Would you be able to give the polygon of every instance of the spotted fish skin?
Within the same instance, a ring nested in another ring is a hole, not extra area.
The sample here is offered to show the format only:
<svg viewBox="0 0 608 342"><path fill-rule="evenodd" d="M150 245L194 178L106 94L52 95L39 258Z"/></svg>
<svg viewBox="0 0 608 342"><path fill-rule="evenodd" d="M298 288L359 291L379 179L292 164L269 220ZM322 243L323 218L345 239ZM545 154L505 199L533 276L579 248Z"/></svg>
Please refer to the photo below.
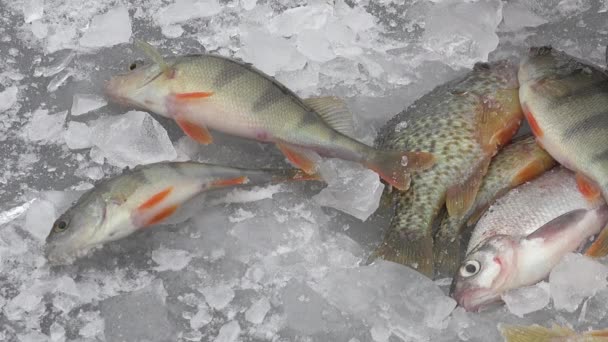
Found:
<svg viewBox="0 0 608 342"><path fill-rule="evenodd" d="M479 217L496 199L504 194L509 190L517 186L534 179L555 166L555 160L537 144L533 136L526 136L517 139L502 149L492 160L486 174L483 179L474 203L467 213L461 217L452 217L445 215L441 221L438 232L435 237L435 272L438 277L450 277L455 274L460 265L461 255L465 250L461 247L461 235L465 227L473 225Z"/></svg>
<svg viewBox="0 0 608 342"><path fill-rule="evenodd" d="M125 74L115 75L105 84L105 92L112 101L141 108L175 120L185 133L202 144L210 144L213 140L209 129L245 138L274 143L292 163L308 173L314 173L316 169L315 152L323 156L340 158L360 163L377 172L385 181L404 191L409 185L409 173L423 170L431 166L434 160L432 155L402 151L381 151L351 138L352 132L352 117L345 105L340 99L333 97L302 99L278 81L249 65L223 56L207 54L176 57L164 59L155 51L156 63L145 65Z"/></svg>
<svg viewBox="0 0 608 342"><path fill-rule="evenodd" d="M205 191L242 185L254 185L268 183L274 181L307 180L317 179L316 176L309 176L298 170L252 170L192 162L164 162L142 166L126 171L121 175L101 181L83 195L64 213L57 219L46 240L46 253L49 260L60 260L97 245L123 238L140 229L153 226L167 220L181 205Z"/></svg>
<svg viewBox="0 0 608 342"><path fill-rule="evenodd" d="M517 90L516 67L507 61L500 61L489 64L479 62L471 72L460 78L438 87L415 102L388 122L381 131L376 143L380 149L403 149L429 152L436 156L436 164L425 172L413 175L410 190L406 192L391 192L396 210L383 242L373 256L408 265L430 276L433 274L433 247L432 226L444 204L451 204L453 211L450 215L461 216L472 204L480 182L487 169L491 158L502 144L506 144L516 132L522 119ZM408 122L402 130L403 122Z"/></svg>
<svg viewBox="0 0 608 342"><path fill-rule="evenodd" d="M520 98L526 117L538 141L559 163L576 172L578 184L589 189L589 195L602 194L604 199L608 198L608 75L601 69L577 59L561 51L547 47L530 48L528 56L522 60L519 72L521 85Z"/></svg>

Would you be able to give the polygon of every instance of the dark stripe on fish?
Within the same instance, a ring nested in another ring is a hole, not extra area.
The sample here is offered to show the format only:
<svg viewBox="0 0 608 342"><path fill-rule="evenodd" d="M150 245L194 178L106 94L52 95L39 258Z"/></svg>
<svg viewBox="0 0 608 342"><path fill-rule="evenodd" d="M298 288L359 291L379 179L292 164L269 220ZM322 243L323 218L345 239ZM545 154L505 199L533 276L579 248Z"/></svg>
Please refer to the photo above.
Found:
<svg viewBox="0 0 608 342"><path fill-rule="evenodd" d="M553 104L557 106L571 101L573 98L582 96L589 97L596 95L608 95L608 79L602 79L596 82L591 82L584 86L573 89L566 94L565 96L554 99Z"/></svg>
<svg viewBox="0 0 608 342"><path fill-rule="evenodd" d="M252 109L255 112L260 112L270 107L281 100L285 95L284 93L273 84L269 84L268 88L264 92L255 102Z"/></svg>
<svg viewBox="0 0 608 342"><path fill-rule="evenodd" d="M320 120L317 116L317 114L313 112L308 112L302 116L299 123L297 127L300 128L305 128L306 126L310 126L315 124L319 122Z"/></svg>
<svg viewBox="0 0 608 342"><path fill-rule="evenodd" d="M596 161L603 161L608 160L608 148L593 156L593 159Z"/></svg>
<svg viewBox="0 0 608 342"><path fill-rule="evenodd" d="M232 64L225 63L220 73L218 74L213 83L214 89L219 89L224 87L241 76L245 74L246 69L242 67L236 67Z"/></svg>
<svg viewBox="0 0 608 342"><path fill-rule="evenodd" d="M580 134L585 134L590 131L599 129L604 130L608 128L608 108L607 111L600 112L586 117L583 119L578 121L564 131L564 136L566 139L573 138Z"/></svg>

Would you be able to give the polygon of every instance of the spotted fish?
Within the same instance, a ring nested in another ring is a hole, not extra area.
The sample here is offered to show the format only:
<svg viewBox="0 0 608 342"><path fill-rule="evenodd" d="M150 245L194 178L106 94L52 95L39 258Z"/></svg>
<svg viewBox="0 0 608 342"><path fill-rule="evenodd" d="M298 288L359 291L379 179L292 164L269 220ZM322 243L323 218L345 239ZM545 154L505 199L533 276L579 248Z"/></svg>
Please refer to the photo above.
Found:
<svg viewBox="0 0 608 342"><path fill-rule="evenodd" d="M391 222L383 242L371 258L378 257L411 266L428 275L433 275L433 223L445 205L450 216L461 217L468 211L474 202L478 190L492 157L502 145L506 144L518 130L522 117L518 96L517 68L506 60L492 63L479 63L466 75L436 88L416 101L409 107L389 121L383 128L377 140L377 148L384 149L419 151L433 153L437 162L430 170L412 175L410 190L406 192L394 191L392 196L396 206L396 213Z"/></svg>
<svg viewBox="0 0 608 342"><path fill-rule="evenodd" d="M105 93L115 102L138 107L175 120L187 135L202 144L210 144L213 139L208 129L255 140L274 143L293 164L309 174L315 172L317 164L314 152L324 156L340 158L360 163L377 172L386 182L403 191L409 187L409 173L426 169L433 165L435 159L431 154L419 152L413 153L402 150L378 150L351 138L353 129L351 115L342 101L334 97L302 99L276 80L247 64L217 55L208 54L187 56L164 59L155 49L146 43L138 42L139 46L152 58L153 63L140 66L133 64L132 71L112 77L105 85Z"/></svg>

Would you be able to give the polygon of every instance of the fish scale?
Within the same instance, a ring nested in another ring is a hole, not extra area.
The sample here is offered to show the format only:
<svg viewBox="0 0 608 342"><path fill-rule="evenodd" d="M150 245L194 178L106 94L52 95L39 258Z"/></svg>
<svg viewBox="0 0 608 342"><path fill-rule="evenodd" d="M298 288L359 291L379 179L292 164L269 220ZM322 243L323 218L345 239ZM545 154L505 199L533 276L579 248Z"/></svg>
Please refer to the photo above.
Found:
<svg viewBox="0 0 608 342"><path fill-rule="evenodd" d="M411 266L428 275L433 274L433 246L432 225L445 203L450 188L461 185L465 191L475 188L468 197L455 196L451 201L455 208L468 209L481 179L485 173L491 157L496 151L499 145L508 141L518 128L522 115L518 102L517 91L516 68L504 60L490 65L480 63L469 73L461 78L440 86L416 101L412 105L389 121L382 129L376 142L378 148L401 149L429 152L436 156L436 164L425 172L412 175L410 191L404 192L394 191L392 195L396 210L382 244L376 251L374 256ZM490 101L496 106L490 115L483 115ZM480 141L482 136L488 137L486 142ZM407 126L403 129L403 122L407 122Z"/></svg>

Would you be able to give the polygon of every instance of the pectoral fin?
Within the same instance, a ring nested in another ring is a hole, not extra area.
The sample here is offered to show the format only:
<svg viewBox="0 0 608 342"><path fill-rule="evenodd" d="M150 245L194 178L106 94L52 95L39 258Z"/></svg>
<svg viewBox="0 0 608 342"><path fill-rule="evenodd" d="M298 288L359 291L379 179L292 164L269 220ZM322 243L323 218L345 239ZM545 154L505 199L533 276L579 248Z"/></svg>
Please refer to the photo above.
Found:
<svg viewBox="0 0 608 342"><path fill-rule="evenodd" d="M531 240L540 238L544 240L549 240L555 237L560 236L563 231L569 228L573 227L573 222L581 221L587 213L589 211L585 209L577 209L562 215L554 219L542 226L532 233L527 236L525 240Z"/></svg>
<svg viewBox="0 0 608 342"><path fill-rule="evenodd" d="M592 244L585 253L585 255L596 258L603 257L608 255L608 225L600 233Z"/></svg>
<svg viewBox="0 0 608 342"><path fill-rule="evenodd" d="M601 190L594 181L590 179L581 173L577 173L575 177L576 179L577 188L589 203L598 205L599 206L603 204L604 200L601 193Z"/></svg>
<svg viewBox="0 0 608 342"><path fill-rule="evenodd" d="M473 204L482 181L487 171L491 159L488 157L482 160L474 169L468 179L465 180L452 186L447 190L446 197L446 207L450 217L461 217L471 208Z"/></svg>
<svg viewBox="0 0 608 342"><path fill-rule="evenodd" d="M315 156L311 153L314 153L285 143L280 142L276 144L277 146L289 161L306 173L309 174L315 174L318 166L314 160Z"/></svg>
<svg viewBox="0 0 608 342"><path fill-rule="evenodd" d="M203 125L193 123L185 119L177 117L176 120L177 123L186 135L193 139L201 144L206 145L212 143L213 139L206 127L202 126Z"/></svg>

